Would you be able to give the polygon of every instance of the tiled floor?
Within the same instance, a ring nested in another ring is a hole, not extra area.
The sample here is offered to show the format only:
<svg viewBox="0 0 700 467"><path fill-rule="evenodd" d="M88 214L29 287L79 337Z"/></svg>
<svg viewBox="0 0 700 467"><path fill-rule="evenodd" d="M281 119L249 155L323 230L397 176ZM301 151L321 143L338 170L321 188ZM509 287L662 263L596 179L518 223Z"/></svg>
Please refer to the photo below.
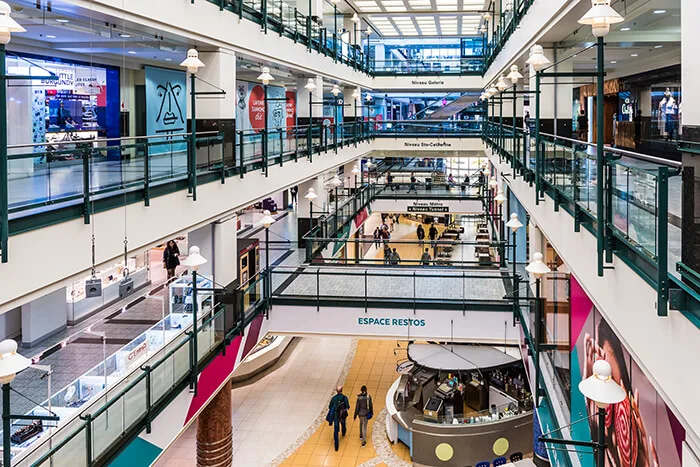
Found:
<svg viewBox="0 0 700 467"><path fill-rule="evenodd" d="M343 368L348 366L352 358L353 342L347 338L322 338L311 337L300 339L285 361L277 365L275 370L249 384L243 384L234 388L232 395L232 411L234 458L235 467L258 467L271 464L275 458L279 457L302 437L309 428L320 422L319 416L324 410L339 379L343 379ZM194 422L155 465L158 466L194 466L195 452L196 421ZM330 444L324 443L314 454L320 457L322 450L326 455Z"/></svg>

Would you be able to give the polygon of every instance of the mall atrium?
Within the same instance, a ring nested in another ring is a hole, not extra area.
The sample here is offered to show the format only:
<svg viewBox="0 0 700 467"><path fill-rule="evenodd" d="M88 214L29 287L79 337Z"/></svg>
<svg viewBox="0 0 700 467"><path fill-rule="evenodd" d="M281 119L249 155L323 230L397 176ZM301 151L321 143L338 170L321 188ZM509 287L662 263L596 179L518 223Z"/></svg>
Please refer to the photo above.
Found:
<svg viewBox="0 0 700 467"><path fill-rule="evenodd" d="M556 466L561 467L700 467L700 377L700 158L700 41L699 0L0 0L0 325L1 449L3 467L261 467L265 466L422 467Z"/></svg>

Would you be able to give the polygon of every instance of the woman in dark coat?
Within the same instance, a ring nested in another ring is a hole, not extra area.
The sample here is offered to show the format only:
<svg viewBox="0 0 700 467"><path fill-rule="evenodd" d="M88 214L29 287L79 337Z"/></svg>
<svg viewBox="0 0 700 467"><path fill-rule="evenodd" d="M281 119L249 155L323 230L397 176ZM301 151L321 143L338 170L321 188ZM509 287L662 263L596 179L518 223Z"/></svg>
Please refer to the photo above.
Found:
<svg viewBox="0 0 700 467"><path fill-rule="evenodd" d="M176 267L181 264L179 258L180 252L178 246L174 240L170 240L167 244L165 249L163 253L163 266L167 271L167 278L168 280L175 277L175 273Z"/></svg>

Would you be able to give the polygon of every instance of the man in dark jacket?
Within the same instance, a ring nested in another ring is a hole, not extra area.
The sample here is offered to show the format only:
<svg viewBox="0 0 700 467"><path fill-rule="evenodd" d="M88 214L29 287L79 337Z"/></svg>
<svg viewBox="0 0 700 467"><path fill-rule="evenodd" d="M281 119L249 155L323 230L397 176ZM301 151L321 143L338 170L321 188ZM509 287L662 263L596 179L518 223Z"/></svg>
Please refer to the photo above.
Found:
<svg viewBox="0 0 700 467"><path fill-rule="evenodd" d="M373 413L373 405L371 396L368 395L367 391L367 387L363 385L361 388L361 393L357 396L356 408L354 414L354 419L355 421L359 415L360 419L360 437L362 441L362 446L366 446L368 416Z"/></svg>
<svg viewBox="0 0 700 467"><path fill-rule="evenodd" d="M350 406L348 398L342 392L344 387L339 385L336 389L336 394L331 399L329 405L329 411L333 414L332 418L334 429L334 443L335 451L338 451L339 447L339 432L342 427L342 435L345 436L346 432L346 420L349 412Z"/></svg>
<svg viewBox="0 0 700 467"><path fill-rule="evenodd" d="M434 248L436 247L436 240L439 232L434 223L432 223L430 228L428 234L429 232L429 237L431 241L431 247Z"/></svg>
<svg viewBox="0 0 700 467"><path fill-rule="evenodd" d="M416 231L417 236L419 243L420 246L423 246L425 236L425 232L423 227L422 224L419 224Z"/></svg>

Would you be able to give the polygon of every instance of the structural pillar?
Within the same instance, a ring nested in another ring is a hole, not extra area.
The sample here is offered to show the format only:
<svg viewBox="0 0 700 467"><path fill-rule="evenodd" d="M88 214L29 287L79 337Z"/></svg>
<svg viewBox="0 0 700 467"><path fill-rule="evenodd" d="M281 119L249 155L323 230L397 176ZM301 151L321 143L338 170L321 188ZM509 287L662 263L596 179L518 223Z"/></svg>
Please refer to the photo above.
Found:
<svg viewBox="0 0 700 467"><path fill-rule="evenodd" d="M573 100L573 91L572 78L548 78L541 78L540 93L540 132L571 138L573 133L571 125L572 119L571 112ZM544 55L553 63L570 55L569 51L544 46ZM573 60L569 59L550 68L545 72L573 72ZM533 67L529 66L530 85L528 89L532 91L536 90L535 71ZM536 114L536 100L533 95L530 101L530 114L532 119Z"/></svg>
<svg viewBox="0 0 700 467"><path fill-rule="evenodd" d="M234 165L233 157L235 148L236 114L236 57L235 52L223 49L217 51L200 53L200 58L205 65L197 71L196 92L216 92L222 89L226 93L211 99L212 95L197 99L196 116L196 132L203 132L214 131L223 133L224 141L224 154L226 165ZM198 165L208 163L210 154L207 148L203 147L197 151ZM191 110L188 106L188 117L191 122Z"/></svg>
<svg viewBox="0 0 700 467"><path fill-rule="evenodd" d="M326 211L327 199L327 193L324 187L323 181L319 176L298 184L298 208L297 213L298 231L298 248L305 248L306 241L301 238L310 231L312 227L311 220L311 214L315 225L319 217ZM313 203L313 211L311 211L311 206L305 196L309 188L313 188L317 196Z"/></svg>
<svg viewBox="0 0 700 467"><path fill-rule="evenodd" d="M219 392L202 411L197 420L197 467L222 467L232 465L233 452L232 433L232 395L230 382L227 382Z"/></svg>

